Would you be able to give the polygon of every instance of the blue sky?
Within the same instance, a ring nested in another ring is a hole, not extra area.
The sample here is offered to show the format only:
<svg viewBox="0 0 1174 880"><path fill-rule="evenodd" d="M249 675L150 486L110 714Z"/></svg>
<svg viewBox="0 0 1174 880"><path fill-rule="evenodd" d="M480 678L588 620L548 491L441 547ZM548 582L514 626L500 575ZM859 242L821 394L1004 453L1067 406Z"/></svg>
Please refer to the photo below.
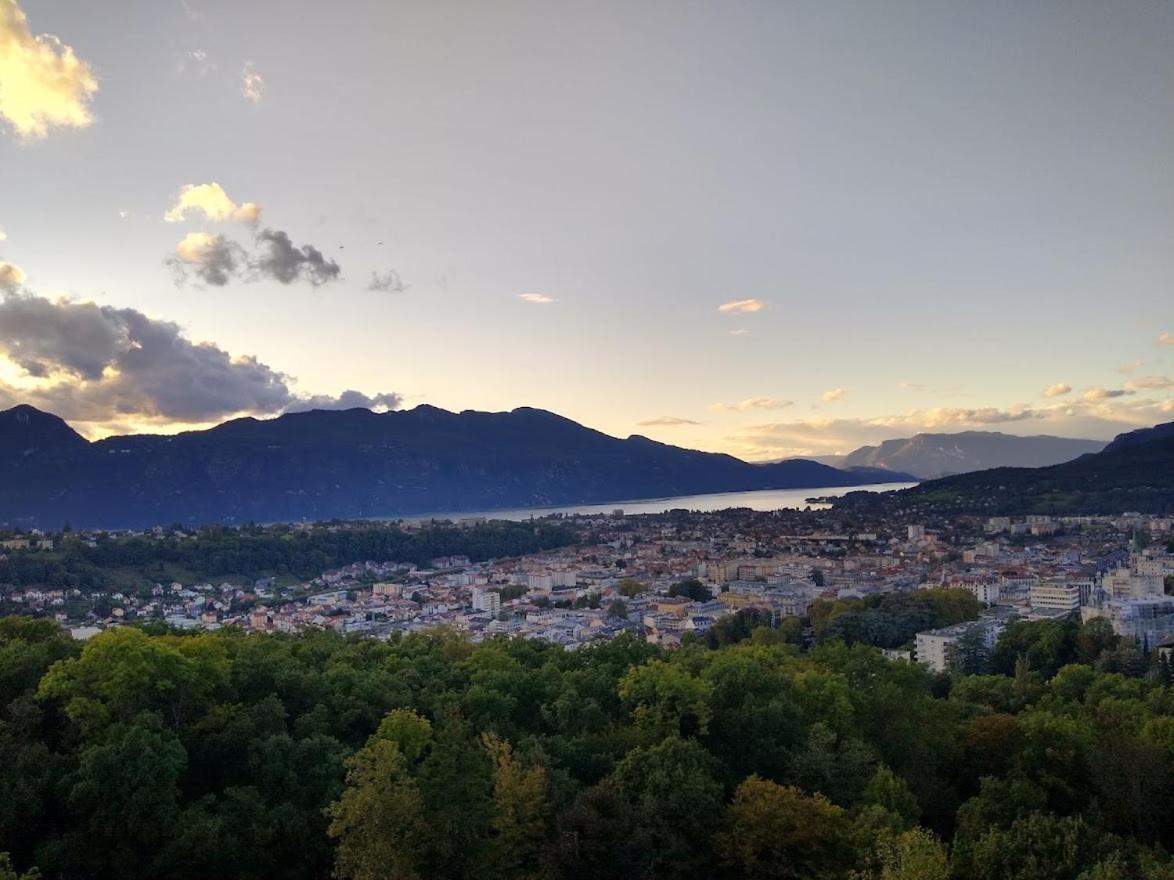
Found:
<svg viewBox="0 0 1174 880"><path fill-rule="evenodd" d="M95 6L80 0L0 0L0 261L10 266L0 310L0 404L26 400L61 413L84 431L166 430L306 406L364 402L485 409L543 406L602 430L760 458L833 452L920 430L984 429L1099 437L1174 417L1174 100L1174 3L1134 0L1119 3L789 2L247 2L144 0ZM232 206L257 205L258 215L215 216L197 206L168 223L183 188L215 183Z"/></svg>

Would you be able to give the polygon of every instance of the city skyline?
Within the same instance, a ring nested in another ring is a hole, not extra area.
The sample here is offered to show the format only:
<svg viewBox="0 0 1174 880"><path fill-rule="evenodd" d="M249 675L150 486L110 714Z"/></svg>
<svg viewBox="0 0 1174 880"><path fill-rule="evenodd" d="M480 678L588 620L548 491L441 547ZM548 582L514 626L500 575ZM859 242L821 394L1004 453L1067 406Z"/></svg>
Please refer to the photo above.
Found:
<svg viewBox="0 0 1174 880"><path fill-rule="evenodd" d="M698 6L569 4L554 18L536 4L422 5L182 2L127 5L127 16L93 17L82 3L0 0L0 39L17 48L0 66L0 408L26 402L60 415L90 437L125 431L168 431L316 406L438 406L454 410L548 409L600 430L759 459L828 454L922 431L984 430L1106 439L1121 431L1174 418L1174 204L1173 7L1168 4L1049 3L995 12L912 1L865 9L806 3Z"/></svg>

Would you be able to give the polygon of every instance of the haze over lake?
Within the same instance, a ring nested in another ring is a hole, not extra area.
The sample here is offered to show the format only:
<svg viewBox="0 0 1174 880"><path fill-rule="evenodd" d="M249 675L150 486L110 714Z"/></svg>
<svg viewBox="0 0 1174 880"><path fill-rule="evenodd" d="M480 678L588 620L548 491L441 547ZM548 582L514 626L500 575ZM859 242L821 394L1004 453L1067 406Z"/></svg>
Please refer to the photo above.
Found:
<svg viewBox="0 0 1174 880"><path fill-rule="evenodd" d="M851 491L894 491L912 487L918 483L902 482L870 486L782 489L702 494L652 499L640 499L597 504L520 508L480 511L454 511L401 517L406 520L484 518L516 521L555 514L574 515L592 515L622 510L626 514L654 514L676 509L707 512L733 508L747 508L759 511L783 509L802 509L809 506L815 509L826 509L830 504L809 504L807 499L817 497L839 497Z"/></svg>

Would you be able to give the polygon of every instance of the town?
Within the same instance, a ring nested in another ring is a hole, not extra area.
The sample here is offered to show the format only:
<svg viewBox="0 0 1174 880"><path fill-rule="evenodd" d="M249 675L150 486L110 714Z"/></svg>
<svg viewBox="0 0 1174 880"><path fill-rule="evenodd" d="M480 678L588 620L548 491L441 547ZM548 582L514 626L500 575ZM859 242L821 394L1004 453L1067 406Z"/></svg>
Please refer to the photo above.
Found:
<svg viewBox="0 0 1174 880"><path fill-rule="evenodd" d="M708 633L723 620L741 615L791 641L809 643L846 606L929 590L963 591L975 599L963 619L913 632L901 627L855 638L883 648L887 657L922 663L940 673L961 662L959 645L990 651L1009 622L1072 618L1086 622L1100 618L1144 652L1170 652L1174 638L1174 519L1125 513L1105 516L956 518L925 524L846 521L840 513L810 510L691 512L633 515L552 516L546 519L576 536L572 544L525 555L475 560L466 555L438 556L423 564L398 559L357 560L305 580L263 576L249 581L155 582L136 590L92 591L50 583L25 587L0 581L5 611L53 618L80 640L113 626L145 622L178 630L236 628L244 631L289 633L318 628L377 639L448 626L475 642L498 636L541 639L571 648L624 633L670 648ZM38 532L0 538L0 553L12 557L54 553L55 542L125 539L89 533L51 535ZM423 533L436 523L405 520L389 528ZM458 532L482 525L479 519L445 524ZM176 532L158 529L131 535L148 540ZM300 528L344 530L353 526L339 523Z"/></svg>

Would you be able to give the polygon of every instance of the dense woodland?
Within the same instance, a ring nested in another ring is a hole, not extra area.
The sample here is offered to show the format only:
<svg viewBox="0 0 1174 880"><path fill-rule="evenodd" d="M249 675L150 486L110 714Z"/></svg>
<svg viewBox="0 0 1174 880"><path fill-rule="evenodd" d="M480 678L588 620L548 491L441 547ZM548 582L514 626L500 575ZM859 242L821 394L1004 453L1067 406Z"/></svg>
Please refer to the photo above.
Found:
<svg viewBox="0 0 1174 880"><path fill-rule="evenodd" d="M60 585L85 591L140 586L184 576L189 581L233 577L290 576L304 581L357 560L392 560L427 567L436 556L465 555L475 562L495 558L518 556L575 544L579 536L572 530L554 521L523 523L494 521L459 527L446 522L431 523L426 528L406 529L392 523L319 525L314 527L280 526L207 527L191 532L175 527L160 535L129 535L97 534L92 545L70 533L58 536L55 550L15 552L0 557L0 585L27 586Z"/></svg>
<svg viewBox="0 0 1174 880"><path fill-rule="evenodd" d="M1167 667L1120 643L1102 624L1024 623L1012 628L989 660L991 674L940 676L832 636L806 650L743 613L712 635L668 653L627 636L571 652L539 641L499 639L475 646L449 630L410 635L384 643L313 631L299 636L153 633L131 627L110 630L79 647L48 621L10 618L0 622L0 848L12 857L0 878L35 869L50 878L499 878L837 878L893 880L1154 880L1174 877L1174 694Z"/></svg>

